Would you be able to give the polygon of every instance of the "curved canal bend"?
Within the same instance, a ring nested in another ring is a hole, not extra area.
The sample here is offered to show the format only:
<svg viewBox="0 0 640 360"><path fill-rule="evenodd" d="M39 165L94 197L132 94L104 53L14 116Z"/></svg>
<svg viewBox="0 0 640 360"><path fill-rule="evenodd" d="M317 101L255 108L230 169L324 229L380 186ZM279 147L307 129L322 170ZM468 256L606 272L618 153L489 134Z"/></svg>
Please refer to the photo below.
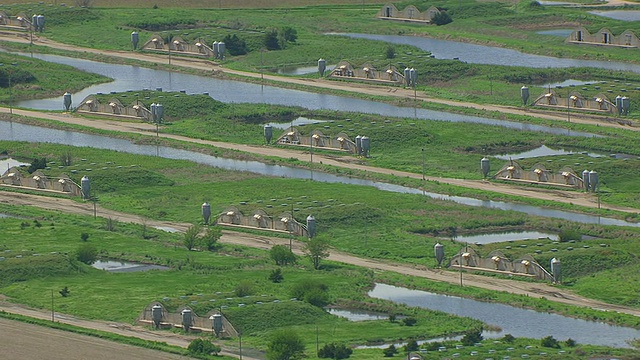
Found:
<svg viewBox="0 0 640 360"><path fill-rule="evenodd" d="M534 206L499 201L481 200L466 197L446 195L426 192L416 189L403 186L367 180L347 177L278 165L269 165L256 161L245 161L215 157L195 152L167 147L135 144L130 141L70 131L65 131L3 121L0 121L0 140L13 141L44 142L83 147L90 147L124 152L141 155L158 156L170 159L187 160L198 163L230 170L251 172L263 175L303 179L331 183L340 183L369 186L385 191L423 195L436 199L451 201L464 205L522 212L531 215L561 219L582 223L621 226L640 227L640 223L633 223L622 220L550 209Z"/></svg>

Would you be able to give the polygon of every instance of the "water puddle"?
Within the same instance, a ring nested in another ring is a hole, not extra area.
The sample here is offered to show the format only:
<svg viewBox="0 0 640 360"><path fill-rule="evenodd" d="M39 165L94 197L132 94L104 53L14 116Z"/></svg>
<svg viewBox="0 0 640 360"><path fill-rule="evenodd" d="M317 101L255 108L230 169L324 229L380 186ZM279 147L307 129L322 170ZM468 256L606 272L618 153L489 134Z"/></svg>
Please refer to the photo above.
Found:
<svg viewBox="0 0 640 360"><path fill-rule="evenodd" d="M172 227L164 226L153 226L153 228L170 233L177 233L181 231Z"/></svg>
<svg viewBox="0 0 640 360"><path fill-rule="evenodd" d="M304 75L314 73L319 73L317 64L316 66L305 66L301 67L295 66L288 66L277 69L276 73L283 75ZM325 73L331 72L335 65L327 65L326 68Z"/></svg>
<svg viewBox="0 0 640 360"><path fill-rule="evenodd" d="M358 322L362 321L383 320L389 320L389 315L387 314L377 313L358 310L354 310L338 309L331 308L327 310L330 314L348 319L349 321Z"/></svg>
<svg viewBox="0 0 640 360"><path fill-rule="evenodd" d="M521 232L509 232L462 236L458 236L454 238L455 241L460 242L478 244L485 244L524 240L539 239L557 241L559 235L534 231L523 231Z"/></svg>
<svg viewBox="0 0 640 360"><path fill-rule="evenodd" d="M547 336L552 336L560 341L564 341L570 338L579 343L624 348L632 348L627 342L631 340L640 338L640 330L577 319L563 316L557 314L543 313L502 304L484 302L453 296L442 295L383 284L376 284L373 290L368 293L370 297L392 301L397 303L439 311L460 316L472 318L482 321L487 324L499 327L502 331L494 333L498 337L510 334L516 337L521 337L541 339Z"/></svg>
<svg viewBox="0 0 640 360"><path fill-rule="evenodd" d="M136 263L120 261L110 260L98 260L92 264L92 267L110 272L136 272L154 270L169 270L170 268L165 266L149 264Z"/></svg>
<svg viewBox="0 0 640 360"><path fill-rule="evenodd" d="M546 89L547 88L572 87L577 86L581 86L585 85L587 86L600 84L600 82L596 81L587 81L571 79L568 79L561 82L546 83L538 86Z"/></svg>
<svg viewBox="0 0 640 360"><path fill-rule="evenodd" d="M302 126L312 124L318 124L323 123L328 121L324 120L321 120L311 119L303 117L299 117L290 122L278 123L267 123L274 128L279 129L287 129L291 126Z"/></svg>
<svg viewBox="0 0 640 360"><path fill-rule="evenodd" d="M559 37L566 38L575 30L573 29L555 29L551 30L545 30L536 32L537 34L544 35L556 36Z"/></svg>
<svg viewBox="0 0 640 360"><path fill-rule="evenodd" d="M593 158L597 158L606 157L606 155L594 153L582 152L576 152L568 150L562 149L554 149L543 145L538 148L522 152L498 155L493 157L504 160L517 159L521 159L541 157L548 156L569 155L578 154L585 155Z"/></svg>

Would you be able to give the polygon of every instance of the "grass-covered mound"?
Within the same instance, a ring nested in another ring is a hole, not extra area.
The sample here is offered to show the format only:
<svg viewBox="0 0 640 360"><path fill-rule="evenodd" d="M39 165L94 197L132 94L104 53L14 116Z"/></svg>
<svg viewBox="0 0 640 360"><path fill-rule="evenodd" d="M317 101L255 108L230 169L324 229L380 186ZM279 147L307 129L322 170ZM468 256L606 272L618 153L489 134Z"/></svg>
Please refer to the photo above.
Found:
<svg viewBox="0 0 640 360"><path fill-rule="evenodd" d="M57 278L81 274L85 272L84 267L79 263L66 255L57 254L53 255L11 257L0 261L0 272L2 275L0 278L0 287L6 286L13 283L19 282L23 282L35 279Z"/></svg>

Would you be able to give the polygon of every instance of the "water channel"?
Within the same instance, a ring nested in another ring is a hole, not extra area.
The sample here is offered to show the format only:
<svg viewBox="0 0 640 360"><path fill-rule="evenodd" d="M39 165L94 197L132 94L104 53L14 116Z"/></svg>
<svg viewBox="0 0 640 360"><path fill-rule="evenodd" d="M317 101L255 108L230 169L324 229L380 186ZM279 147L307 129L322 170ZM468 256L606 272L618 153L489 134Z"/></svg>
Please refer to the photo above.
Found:
<svg viewBox="0 0 640 360"><path fill-rule="evenodd" d="M512 49L492 47L488 46L414 36L383 35L346 33L335 33L334 35L348 36L352 38L376 40L396 44L410 45L429 52L439 59L458 59L466 63L512 66L520 66L532 68L555 68L588 67L636 72L640 74L640 65L635 64L611 61L583 60L527 54Z"/></svg>
<svg viewBox="0 0 640 360"><path fill-rule="evenodd" d="M44 142L83 147L92 147L142 155L157 156L171 159L188 160L198 163L230 170L254 172L262 175L304 179L330 183L342 183L375 187L380 190L400 193L421 194L435 199L451 201L465 205L523 212L530 215L562 219L583 223L622 226L640 227L640 223L633 223L622 220L550 209L535 206L488 200L480 200L466 197L454 196L425 192L413 188L361 179L346 177L277 165L269 165L255 161L247 161L221 158L190 151L160 146L146 145L138 145L126 140L69 131L50 129L10 122L0 121L0 140L11 141Z"/></svg>
<svg viewBox="0 0 640 360"><path fill-rule="evenodd" d="M144 101L144 89L161 89L171 91L184 91L188 93L207 93L216 100L228 103L244 102L249 103L262 103L302 107L313 110L321 109L372 114L395 117L452 122L462 122L492 125L525 131L531 131L570 136L589 137L597 137L598 135L558 128L501 120L429 110L395 106L366 100L300 91L248 83L150 69L127 65L109 64L92 61L45 54L33 54L33 57L51 62L69 65L85 71L96 73L113 78L113 82L92 86L72 95L73 105L79 104L86 96L98 93L123 92L131 90L137 92L140 99ZM62 96L54 98L22 101L16 104L20 107L44 110L62 110L63 104ZM131 99L132 103L136 98L134 92Z"/></svg>
<svg viewBox="0 0 640 360"><path fill-rule="evenodd" d="M501 304L484 302L453 296L442 295L383 284L376 284L373 290L369 292L369 296L418 307L445 312L450 314L477 319L491 325L495 325L501 328L502 332L493 332L491 336L498 337L510 334L516 337L541 338L551 336L562 341L571 338L579 343L627 348L631 347L626 341L640 338L640 330L571 318L555 314L537 312L532 310L523 309Z"/></svg>

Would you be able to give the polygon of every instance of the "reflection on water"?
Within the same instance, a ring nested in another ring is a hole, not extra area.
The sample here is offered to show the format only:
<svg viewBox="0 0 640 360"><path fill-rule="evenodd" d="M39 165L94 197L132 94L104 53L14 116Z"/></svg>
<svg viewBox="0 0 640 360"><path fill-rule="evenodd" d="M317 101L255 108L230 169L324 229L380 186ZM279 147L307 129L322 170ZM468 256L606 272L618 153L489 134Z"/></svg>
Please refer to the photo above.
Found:
<svg viewBox="0 0 640 360"><path fill-rule="evenodd" d="M595 153L579 152L568 151L563 149L553 149L543 145L535 149L518 153L513 153L494 156L499 159L505 160L516 159L521 159L548 156L567 155L580 154L595 158L605 157L605 155Z"/></svg>
<svg viewBox="0 0 640 360"><path fill-rule="evenodd" d="M111 260L107 261L99 260L91 264L94 268L111 272L134 272L154 270L166 270L170 269L169 267L157 265L149 264L134 263L121 261L115 261Z"/></svg>
<svg viewBox="0 0 640 360"><path fill-rule="evenodd" d="M454 240L458 242L462 242L478 244L486 244L513 241L535 239L541 239L557 241L558 239L558 235L533 231L525 231L521 232L514 232L496 233L475 235L463 236L457 236Z"/></svg>
<svg viewBox="0 0 640 360"><path fill-rule="evenodd" d="M579 343L614 347L627 348L632 347L626 342L640 337L640 330L571 318L555 314L538 312L495 303L489 303L453 296L440 295L423 291L409 289L382 284L376 284L375 288L369 292L369 296L417 307L425 308L476 319L491 325L495 325L503 330L495 336L510 334L516 337L541 338L551 336L561 341L571 338Z"/></svg>
<svg viewBox="0 0 640 360"><path fill-rule="evenodd" d="M600 137L595 134L573 131L557 127L551 127L464 115L431 110L395 106L372 101L324 94L320 94L220 79L148 69L134 66L102 63L92 61L45 54L34 54L33 56L42 60L74 66L79 69L115 78L114 82L90 87L72 95L74 107L87 96L100 92L108 93L112 91L122 92L130 90L136 90L131 95L132 102L139 97L144 101L145 95L144 88L152 89L159 88L166 90L200 94L206 91L213 98L219 101L230 103L244 102L249 103L262 103L304 107L311 110L324 109L349 112L357 112L395 117L454 122L465 122L499 126L526 131L534 131L560 135L586 137ZM62 96L56 98L22 101L17 104L21 107L44 110L61 109L63 103Z"/></svg>
<svg viewBox="0 0 640 360"><path fill-rule="evenodd" d="M610 11L590 11L589 13L596 15L605 17L617 20L626 21L640 21L640 10L612 10Z"/></svg>
<svg viewBox="0 0 640 360"><path fill-rule="evenodd" d="M75 146L83 146L117 151L141 155L156 156L172 159L185 160L229 170L246 171L268 176L307 179L315 181L330 183L341 183L367 186L371 186L384 191L421 195L427 196L434 199L450 201L465 205L523 212L530 215L563 219L583 223L622 226L640 227L640 223L633 223L622 220L525 205L499 201L484 200L426 192L416 189L403 186L306 170L278 165L270 165L255 161L249 161L221 158L190 151L159 146L133 144L127 140L111 138L103 136L85 134L76 132L42 128L36 126L0 121L0 140L13 141L45 142Z"/></svg>

